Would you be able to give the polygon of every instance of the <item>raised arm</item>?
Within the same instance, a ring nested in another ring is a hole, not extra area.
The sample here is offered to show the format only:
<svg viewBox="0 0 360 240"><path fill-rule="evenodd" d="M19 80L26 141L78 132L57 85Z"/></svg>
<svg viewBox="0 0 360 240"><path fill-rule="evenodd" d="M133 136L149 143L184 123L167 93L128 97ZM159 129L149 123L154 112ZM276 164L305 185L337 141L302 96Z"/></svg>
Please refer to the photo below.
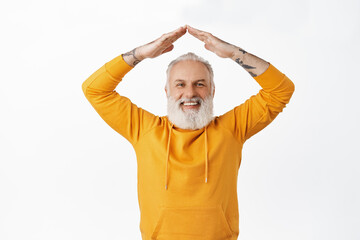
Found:
<svg viewBox="0 0 360 240"><path fill-rule="evenodd" d="M137 64L146 58L153 58L158 56L173 49L173 43L186 32L186 27L181 27L174 31L163 35L159 38L149 43L139 47L131 51L118 56L106 63L95 72L87 79L82 83L82 89L87 99L96 111L107 124L127 139L130 143L135 144L143 132L155 125L159 119L156 116L138 107L134 104L126 97L122 96L115 91L115 89L125 75Z"/></svg>
<svg viewBox="0 0 360 240"><path fill-rule="evenodd" d="M193 28L187 25L189 33L205 43L205 48L223 58L230 58L243 67L258 83L262 88L257 94L252 96L243 103L230 111L219 117L219 122L225 123L224 126L233 132L235 136L239 141L244 142L252 136L264 128L274 120L279 113L283 110L290 99L295 89L294 83L284 74L282 73L271 64L256 56L247 52L241 48L226 42L214 36L210 33Z"/></svg>
<svg viewBox="0 0 360 240"><path fill-rule="evenodd" d="M251 76L255 77L261 74L266 71L270 64L264 60L252 54L247 52L241 48L220 39L208 32L201 31L197 29L191 27L187 25L190 34L197 38L205 43L205 48L210 51L214 52L216 54L220 57L225 58L231 58L244 68Z"/></svg>

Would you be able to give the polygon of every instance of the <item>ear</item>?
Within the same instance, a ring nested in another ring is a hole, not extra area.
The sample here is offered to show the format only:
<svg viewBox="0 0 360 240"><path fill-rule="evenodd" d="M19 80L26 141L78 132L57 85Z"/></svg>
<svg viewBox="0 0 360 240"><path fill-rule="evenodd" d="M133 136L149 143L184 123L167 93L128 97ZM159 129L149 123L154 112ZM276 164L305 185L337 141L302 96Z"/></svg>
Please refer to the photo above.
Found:
<svg viewBox="0 0 360 240"><path fill-rule="evenodd" d="M167 98L168 97L168 93L167 92L166 85L164 89L166 93Z"/></svg>
<svg viewBox="0 0 360 240"><path fill-rule="evenodd" d="M215 87L214 87L212 95L214 98L215 91Z"/></svg>

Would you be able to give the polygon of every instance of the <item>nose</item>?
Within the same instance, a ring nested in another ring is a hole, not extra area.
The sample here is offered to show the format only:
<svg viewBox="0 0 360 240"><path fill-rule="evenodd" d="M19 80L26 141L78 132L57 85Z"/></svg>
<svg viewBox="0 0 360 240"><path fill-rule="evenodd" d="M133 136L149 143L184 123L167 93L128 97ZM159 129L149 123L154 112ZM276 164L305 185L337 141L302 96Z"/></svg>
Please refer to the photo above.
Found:
<svg viewBox="0 0 360 240"><path fill-rule="evenodd" d="M185 98L189 98L188 99L198 96L197 95L196 91L193 86L188 86L185 90L184 94L183 94Z"/></svg>

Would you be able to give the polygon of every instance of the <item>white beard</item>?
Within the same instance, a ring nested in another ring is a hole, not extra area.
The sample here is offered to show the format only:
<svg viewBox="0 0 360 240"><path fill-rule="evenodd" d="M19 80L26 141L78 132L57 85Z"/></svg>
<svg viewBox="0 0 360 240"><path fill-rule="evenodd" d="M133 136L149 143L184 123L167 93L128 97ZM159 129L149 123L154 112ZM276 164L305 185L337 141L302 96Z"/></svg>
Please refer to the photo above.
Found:
<svg viewBox="0 0 360 240"><path fill-rule="evenodd" d="M171 122L177 126L183 129L191 129L193 130L202 128L209 124L214 118L213 115L213 96L210 95L203 100L199 97L188 99L180 99L176 101L173 97L169 96L168 97L167 107L168 117ZM200 101L200 107L198 110L194 109L188 109L183 111L181 107L181 101Z"/></svg>

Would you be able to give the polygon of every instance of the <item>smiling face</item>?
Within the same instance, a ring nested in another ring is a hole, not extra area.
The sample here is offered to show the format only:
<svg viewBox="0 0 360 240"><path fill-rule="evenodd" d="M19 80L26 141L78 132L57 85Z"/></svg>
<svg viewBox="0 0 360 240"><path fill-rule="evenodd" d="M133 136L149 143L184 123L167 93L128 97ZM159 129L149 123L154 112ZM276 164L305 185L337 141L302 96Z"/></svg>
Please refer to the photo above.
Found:
<svg viewBox="0 0 360 240"><path fill-rule="evenodd" d="M190 100L193 98L200 98L203 100L210 95L214 96L214 90L211 94L211 87L210 74L208 70L204 64L198 61L189 60L185 60L177 63L172 67L169 76L169 85L168 89L165 89L167 96L170 96L176 100L176 101L182 99L180 106L183 111L190 110L196 110L200 109L201 102L196 100Z"/></svg>
<svg viewBox="0 0 360 240"><path fill-rule="evenodd" d="M179 127L185 129L200 129L207 125L213 118L213 97L215 90L211 85L210 74L206 66L202 62L191 60L182 60L182 61L175 63L170 70L169 75L168 83L165 89L168 99L168 117L170 121Z"/></svg>

